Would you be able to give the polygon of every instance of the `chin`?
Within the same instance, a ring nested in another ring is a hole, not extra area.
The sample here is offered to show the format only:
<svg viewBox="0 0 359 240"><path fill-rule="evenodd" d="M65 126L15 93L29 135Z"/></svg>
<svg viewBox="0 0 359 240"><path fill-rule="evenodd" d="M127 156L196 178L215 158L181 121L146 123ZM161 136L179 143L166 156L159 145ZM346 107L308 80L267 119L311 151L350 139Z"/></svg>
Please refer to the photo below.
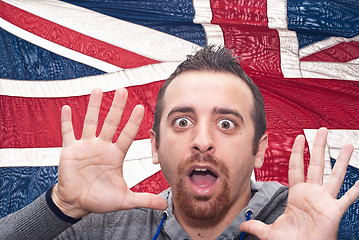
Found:
<svg viewBox="0 0 359 240"><path fill-rule="evenodd" d="M197 196L191 193L189 189L185 187L184 181L179 181L176 185L176 193L174 193L177 200L178 206L183 212L187 217L197 220L209 222L214 221L221 219L225 215L228 210L230 206L230 197L228 185L227 183L223 183L223 184L217 192L211 196Z"/></svg>

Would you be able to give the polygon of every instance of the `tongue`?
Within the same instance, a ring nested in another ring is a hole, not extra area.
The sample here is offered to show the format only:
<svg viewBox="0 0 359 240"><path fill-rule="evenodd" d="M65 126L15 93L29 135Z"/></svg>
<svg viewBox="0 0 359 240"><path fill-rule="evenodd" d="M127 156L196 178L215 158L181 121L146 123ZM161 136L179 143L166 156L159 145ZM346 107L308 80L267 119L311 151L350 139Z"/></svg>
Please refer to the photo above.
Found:
<svg viewBox="0 0 359 240"><path fill-rule="evenodd" d="M192 182L197 185L201 187L205 187L210 185L214 183L216 179L216 177L211 174L207 172L195 172L191 177Z"/></svg>

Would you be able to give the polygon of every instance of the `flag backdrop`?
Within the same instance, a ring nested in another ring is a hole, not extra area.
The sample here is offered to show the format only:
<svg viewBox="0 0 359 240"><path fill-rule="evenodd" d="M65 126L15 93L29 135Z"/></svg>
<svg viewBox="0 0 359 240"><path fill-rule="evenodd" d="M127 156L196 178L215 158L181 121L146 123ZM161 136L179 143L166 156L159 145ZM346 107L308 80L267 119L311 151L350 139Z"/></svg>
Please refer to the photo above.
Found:
<svg viewBox="0 0 359 240"><path fill-rule="evenodd" d="M125 177L132 190L157 193L169 187L158 167L151 164L149 133L152 124L156 95L162 83L186 56L211 43L224 45L238 55L242 66L260 88L265 100L269 140L269 145L263 167L255 172L255 180L287 182L288 161L292 144L297 134L305 134L307 141L305 152L305 167L309 162L311 146L317 128L324 126L330 129L327 149L325 175L329 175L342 144L349 142L356 146L340 196L359 178L359 3L353 0L249 0L245 1L199 0L152 0L130 1L112 0L104 1L92 0L75 2L51 0L30 1L18 0L0 0L0 200L0 218L28 204L54 184L57 180L57 166L62 143L60 127L60 109L65 104L72 106L75 135L80 136L86 107L90 91L98 86L105 92L99 119L102 124L110 105L115 89L122 86L129 90L129 99L124 116L124 123L136 104L143 104L146 110L144 120L135 141L125 159ZM342 218L339 234L339 239L359 239L359 201L357 200Z"/></svg>

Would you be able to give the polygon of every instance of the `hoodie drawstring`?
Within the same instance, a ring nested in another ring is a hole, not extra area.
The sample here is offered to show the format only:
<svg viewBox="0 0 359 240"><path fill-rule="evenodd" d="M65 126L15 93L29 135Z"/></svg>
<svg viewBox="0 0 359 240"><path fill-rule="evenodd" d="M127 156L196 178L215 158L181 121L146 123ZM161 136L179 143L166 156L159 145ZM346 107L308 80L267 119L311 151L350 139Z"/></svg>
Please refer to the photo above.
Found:
<svg viewBox="0 0 359 240"><path fill-rule="evenodd" d="M249 209L248 209L245 214L246 218L246 221L249 221L253 213L253 211ZM245 234L246 234L245 232L241 232L240 236L240 240L244 240Z"/></svg>
<svg viewBox="0 0 359 240"><path fill-rule="evenodd" d="M162 228L164 222L167 217L167 211L164 211L163 214L161 221L155 234L152 240L156 240L158 237Z"/></svg>
<svg viewBox="0 0 359 240"><path fill-rule="evenodd" d="M153 238L152 239L152 240L156 240L158 237L161 231L163 224L167 217L167 212L165 211L164 210L163 215L157 230ZM250 220L253 213L253 211L249 209L248 209L245 214L246 216L246 221L248 221ZM240 236L240 240L244 240L245 234L246 234L245 232L241 232Z"/></svg>

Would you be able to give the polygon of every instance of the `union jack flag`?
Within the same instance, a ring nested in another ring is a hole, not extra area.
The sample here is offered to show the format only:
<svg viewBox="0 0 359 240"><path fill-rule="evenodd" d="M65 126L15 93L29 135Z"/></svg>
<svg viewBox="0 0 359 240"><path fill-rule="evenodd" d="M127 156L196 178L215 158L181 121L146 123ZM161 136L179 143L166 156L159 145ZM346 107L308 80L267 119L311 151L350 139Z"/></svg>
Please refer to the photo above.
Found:
<svg viewBox="0 0 359 240"><path fill-rule="evenodd" d="M305 166L308 166L313 136L319 127L324 126L330 129L327 150L325 175L329 175L342 144L349 142L356 148L343 187L344 191L358 178L359 152L359 3L355 1L337 0L256 0L240 1L202 0L154 0L131 1L111 0L104 2L96 0L84 1L30 0L1 0L0 5L0 104L1 108L0 125L0 217L15 211L32 201L56 182L58 161L62 143L60 127L60 108L66 104L72 106L75 135L80 136L89 93L94 88L100 88L105 92L99 122L103 122L115 90L119 87L126 87L129 92L129 99L123 119L125 123L133 107L138 104L145 105L145 118L138 134L125 159L125 178L132 190L158 193L168 187L159 167L152 164L149 137L149 131L152 125L156 95L162 83L186 56L209 44L225 45L239 57L242 67L260 88L265 100L269 140L264 166L254 173L255 180L287 182L288 161L293 140L299 134L306 134ZM339 238L358 235L359 226L357 212L359 204L357 200L343 218Z"/></svg>

